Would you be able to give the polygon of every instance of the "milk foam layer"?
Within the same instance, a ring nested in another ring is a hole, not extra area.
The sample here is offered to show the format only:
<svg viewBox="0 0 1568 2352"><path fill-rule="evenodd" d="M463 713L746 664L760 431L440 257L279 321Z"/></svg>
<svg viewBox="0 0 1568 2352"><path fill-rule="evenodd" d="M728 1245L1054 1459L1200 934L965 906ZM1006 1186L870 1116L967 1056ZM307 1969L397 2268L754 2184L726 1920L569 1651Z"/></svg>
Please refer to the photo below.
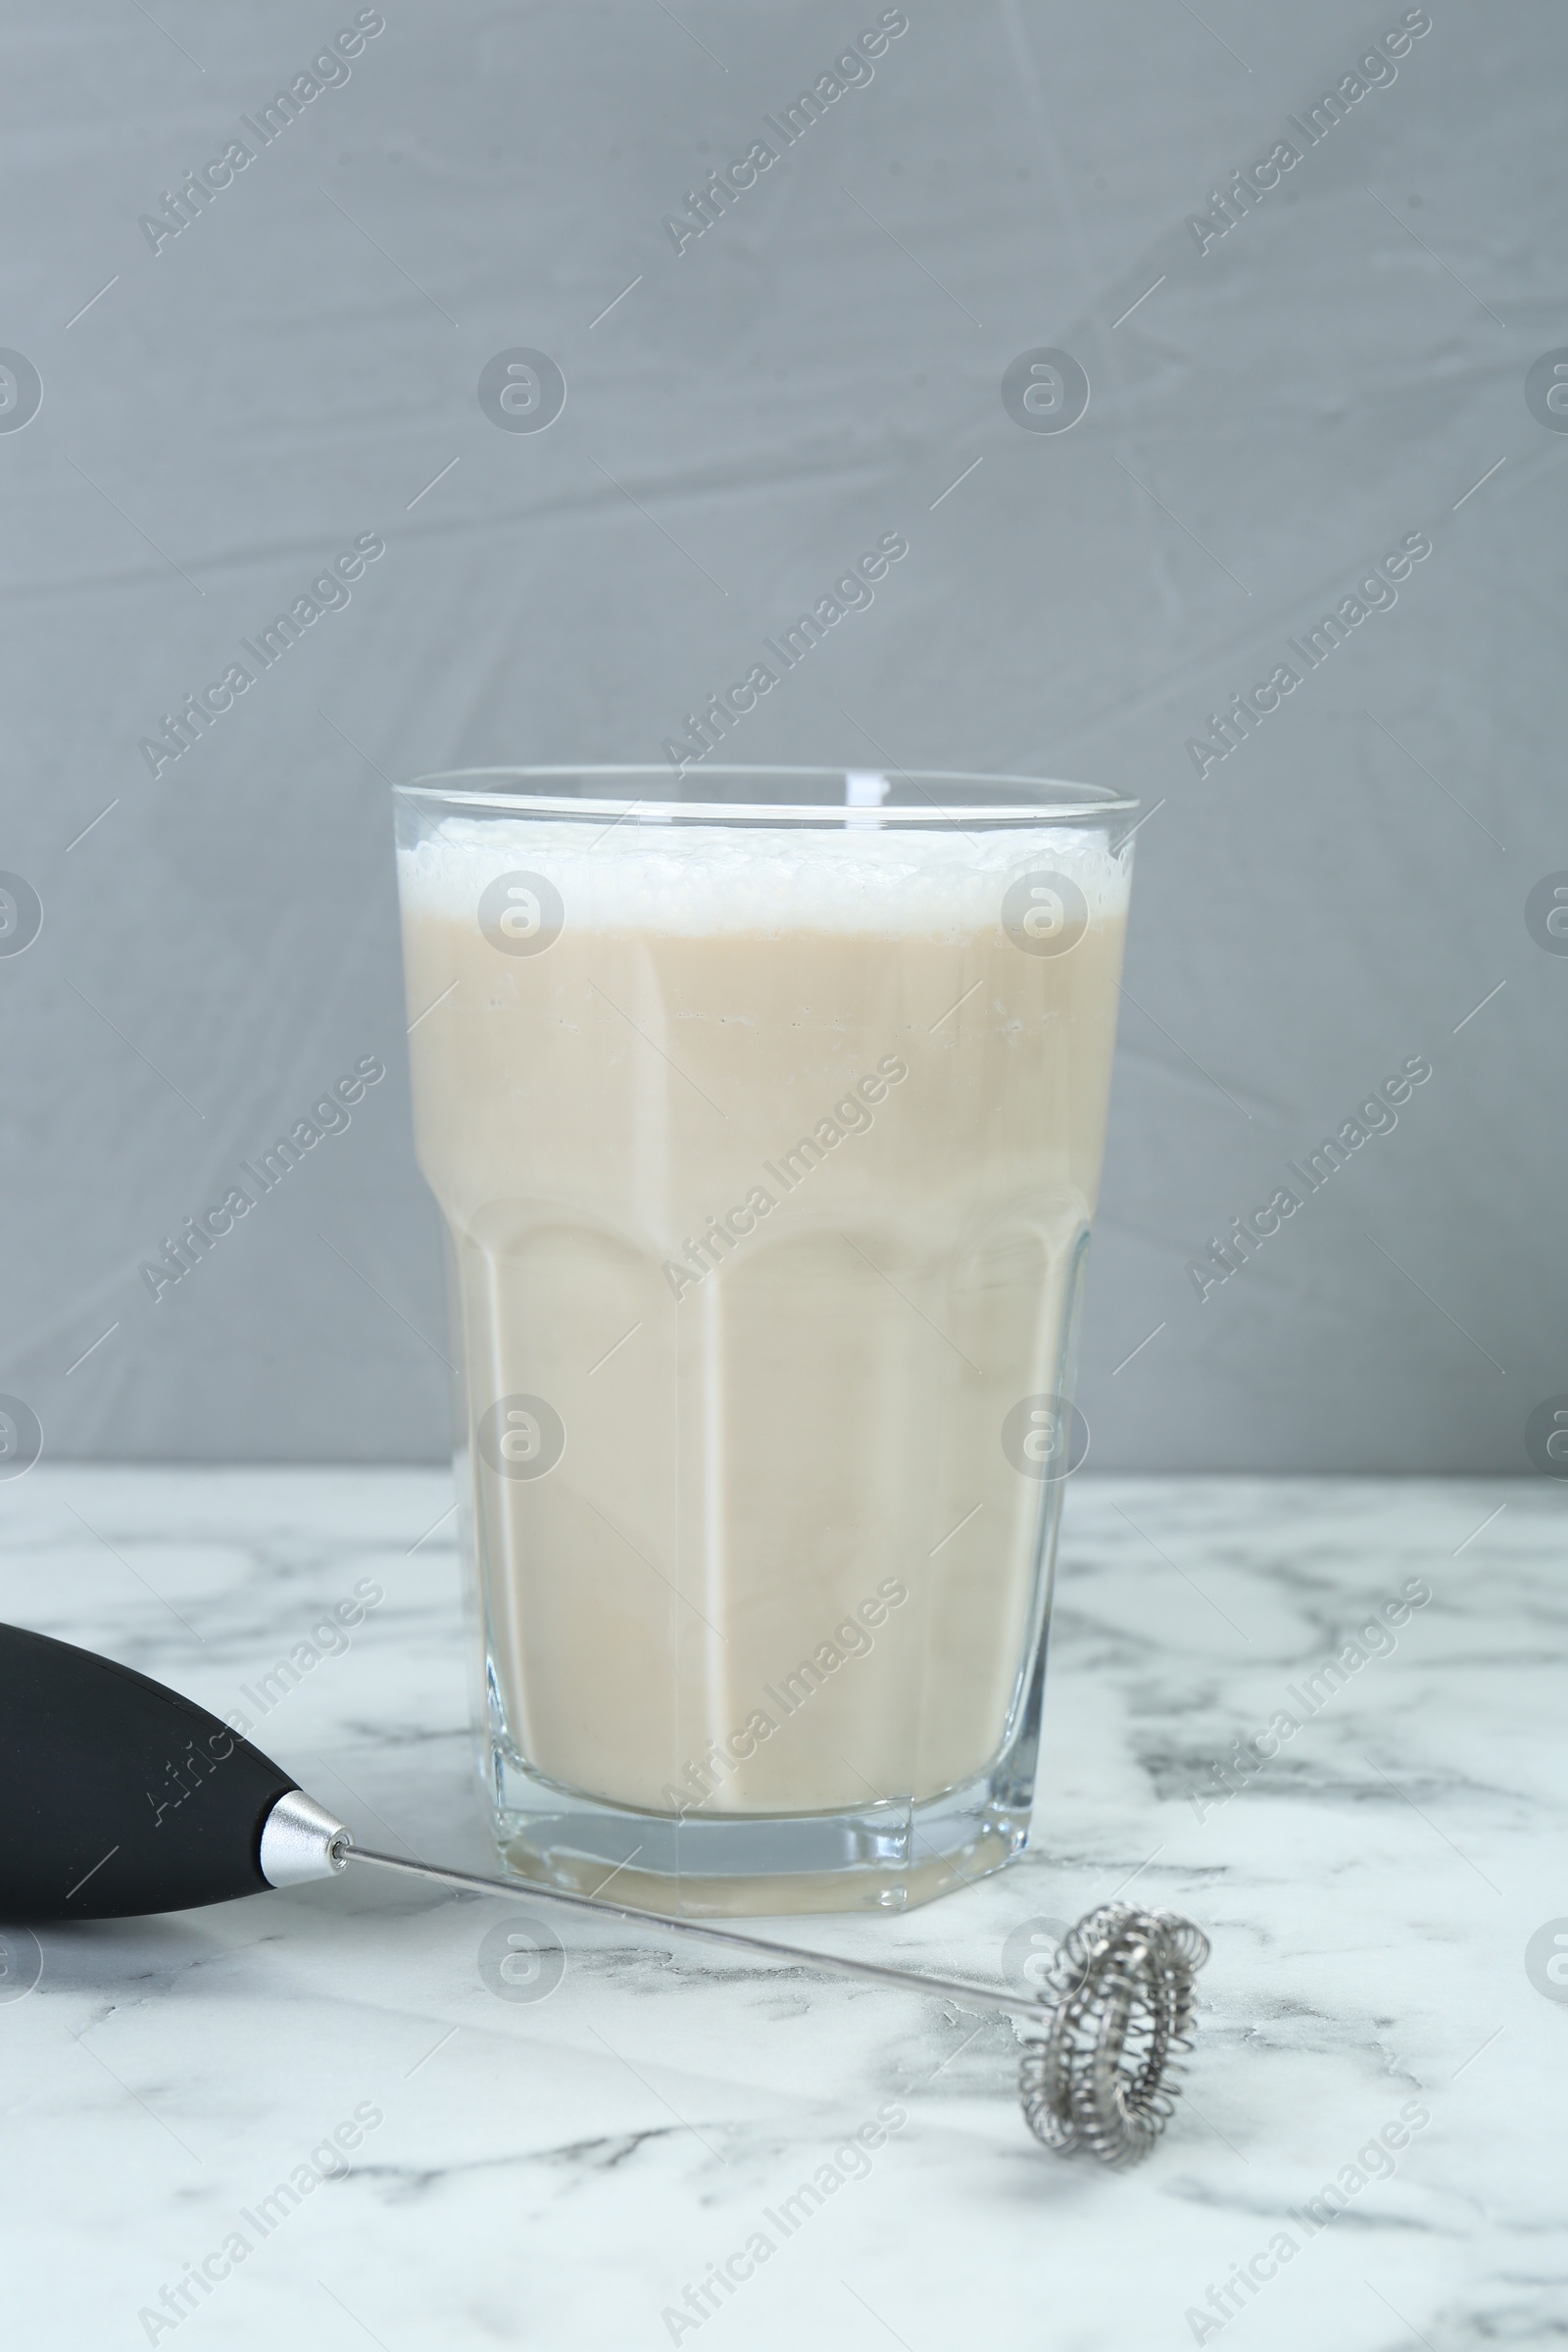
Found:
<svg viewBox="0 0 1568 2352"><path fill-rule="evenodd" d="M869 933L951 940L997 924L1006 886L1022 873L1043 869L1065 876L1083 893L1092 921L1124 916L1128 894L1128 861L1109 851L1102 834L1064 824L919 830L886 825L871 817L840 827L749 827L638 821L469 818L453 814L426 838L400 851L400 886L406 910L426 919L469 923L486 885L506 873L531 870L552 882L561 897L568 929L632 930L686 937L779 936L787 932Z"/></svg>

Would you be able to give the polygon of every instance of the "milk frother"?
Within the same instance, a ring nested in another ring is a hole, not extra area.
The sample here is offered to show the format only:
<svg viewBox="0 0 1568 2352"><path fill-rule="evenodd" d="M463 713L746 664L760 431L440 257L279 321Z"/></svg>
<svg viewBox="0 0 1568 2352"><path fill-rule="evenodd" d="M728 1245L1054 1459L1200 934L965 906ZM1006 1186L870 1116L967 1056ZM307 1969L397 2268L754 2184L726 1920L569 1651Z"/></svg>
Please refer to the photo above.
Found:
<svg viewBox="0 0 1568 2352"><path fill-rule="evenodd" d="M1175 1914L1111 1903L1087 1914L1062 1941L1037 1997L793 1945L727 1927L637 1909L522 1878L495 1879L404 1860L357 1846L348 1828L298 1787L288 1773L201 1706L131 1669L47 1636L0 1625L0 1919L14 1925L124 1917L190 1908L337 1876L355 1863L473 1892L541 1901L791 1963L1009 2014L1036 2029L1026 2041L1019 2085L1024 2116L1036 2137L1061 2154L1080 2148L1117 2167L1146 2155L1172 2114L1182 2057L1191 2046L1194 1976L1209 1955L1202 1932Z"/></svg>

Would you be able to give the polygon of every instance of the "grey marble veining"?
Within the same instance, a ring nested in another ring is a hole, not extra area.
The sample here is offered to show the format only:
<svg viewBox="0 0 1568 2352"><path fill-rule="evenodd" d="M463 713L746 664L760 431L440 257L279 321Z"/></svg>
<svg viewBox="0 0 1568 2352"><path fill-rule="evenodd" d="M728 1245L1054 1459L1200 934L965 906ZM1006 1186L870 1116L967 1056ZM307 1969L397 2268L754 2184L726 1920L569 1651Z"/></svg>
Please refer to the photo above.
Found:
<svg viewBox="0 0 1568 2352"><path fill-rule="evenodd" d="M351 1873L342 1883L174 1917L43 1931L37 1987L0 1979L8 2339L26 2346L335 2347L714 2347L1048 2345L1055 2352L1149 2352L1201 2341L1283 2352L1548 2343L1568 2337L1560 2123L1568 2011L1525 1947L1567 1909L1564 1498L1544 1483L1085 1478L1068 1496L1034 1846L1017 1868L902 1919L805 1922L784 1932L995 1982L1010 1936L1129 1889L1191 1914L1212 1937L1188 2093L1164 2145L1139 2174L1109 2178L1036 2148L1012 2099L1018 2042L1007 2021L556 1914L565 1969L544 1999L501 1998L479 1973L482 1940L518 1907ZM40 1470L1 1491L0 1616L94 1645L255 1724L255 1739L366 1838L479 1870L492 1866L471 1783L448 1486L429 1472ZM361 1579L383 1592L348 1644L286 1690L260 1682ZM1229 1794L1213 1770L1285 1711L1298 1727ZM1351 1665L1345 1647L1414 1581L1431 1594L1399 1625ZM219 2278L175 2321L161 2299L205 2259ZM875 2153L846 2154L847 2134L899 2115ZM729 2260L733 2283L700 2319L702 2282ZM1341 2211L1317 2227L1308 2203L1334 2182Z"/></svg>

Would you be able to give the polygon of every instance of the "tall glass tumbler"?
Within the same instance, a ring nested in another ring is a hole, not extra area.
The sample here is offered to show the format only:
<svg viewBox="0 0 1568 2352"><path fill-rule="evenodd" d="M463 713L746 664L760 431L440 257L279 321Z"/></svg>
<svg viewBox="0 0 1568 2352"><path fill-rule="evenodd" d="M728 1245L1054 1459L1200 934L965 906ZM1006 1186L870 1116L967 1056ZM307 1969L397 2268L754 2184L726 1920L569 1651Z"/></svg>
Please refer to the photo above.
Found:
<svg viewBox="0 0 1568 2352"><path fill-rule="evenodd" d="M416 1149L448 1232L458 1487L473 1621L481 1768L502 1854L523 1874L688 1915L904 1907L1006 1863L1025 1843L1033 1792L1059 1497L1086 1441L1070 1399L1074 1334L1103 1143L1130 871L1132 805L1106 792L1010 777L701 767L470 770L397 789L398 847Z"/></svg>

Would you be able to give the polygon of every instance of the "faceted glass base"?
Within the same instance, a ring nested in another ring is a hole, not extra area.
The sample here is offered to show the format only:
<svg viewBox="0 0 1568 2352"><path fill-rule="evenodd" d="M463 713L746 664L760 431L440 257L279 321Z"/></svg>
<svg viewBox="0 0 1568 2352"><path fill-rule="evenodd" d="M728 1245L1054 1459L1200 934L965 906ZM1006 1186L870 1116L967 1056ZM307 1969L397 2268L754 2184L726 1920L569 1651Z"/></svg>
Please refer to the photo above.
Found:
<svg viewBox="0 0 1568 2352"><path fill-rule="evenodd" d="M611 1806L541 1782L512 1757L493 1750L496 1834L504 1865L517 1875L640 1908L685 1917L752 1917L775 1914L903 1910L917 1906L1003 1868L1022 1851L1028 1836L1029 1804L1004 1768L923 1802L875 1802L851 1811L782 1816L693 1813L682 1819Z"/></svg>

